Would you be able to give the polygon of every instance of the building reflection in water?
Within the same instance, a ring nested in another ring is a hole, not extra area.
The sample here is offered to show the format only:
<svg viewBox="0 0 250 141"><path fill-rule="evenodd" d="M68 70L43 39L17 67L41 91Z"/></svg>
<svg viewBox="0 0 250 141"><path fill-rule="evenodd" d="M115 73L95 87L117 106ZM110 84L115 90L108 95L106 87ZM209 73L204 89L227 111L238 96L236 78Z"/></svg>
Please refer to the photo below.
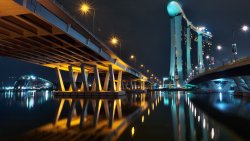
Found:
<svg viewBox="0 0 250 141"><path fill-rule="evenodd" d="M18 106L25 107L29 109L32 109L34 106L42 104L51 99L53 99L53 97L52 92L47 90L43 91L38 91L29 90L25 91L5 91L0 93L0 100L2 104L6 104L7 105L12 106L17 104Z"/></svg>
<svg viewBox="0 0 250 141"><path fill-rule="evenodd" d="M159 97L159 99L163 99L163 102L160 104L157 98L154 103L151 104L146 112L142 114L140 118L131 124L129 130L125 131L119 140L148 140L157 139L158 141L163 140L188 141L198 141L202 140L204 141L225 140L229 141L234 140L241 140L238 135L223 126L207 115L194 104L191 100L191 97L194 95L184 92L166 92L162 93L158 93L163 97ZM129 139L128 134L131 134ZM166 126L170 124L172 126ZM158 117L162 116L163 118ZM219 100L219 93L218 98Z"/></svg>
<svg viewBox="0 0 250 141"><path fill-rule="evenodd" d="M225 139L230 140L236 140L240 139L237 136L227 129L226 129L220 125L214 120L203 112L193 104L189 97L191 94L186 93L182 92L177 92L177 94L174 92L164 95L164 104L171 107L172 120L173 124L174 136L175 141L183 141L187 140L194 141L204 140L202 141L215 140L221 140ZM168 104L168 101L170 101L170 104Z"/></svg>
<svg viewBox="0 0 250 141"><path fill-rule="evenodd" d="M240 138L228 130L223 127L199 109L191 100L192 94L181 92L169 92L164 93L160 92L153 92L155 93L141 94L128 94L122 97L108 98L87 97L83 98L72 98L72 96L67 98L58 97L54 98L59 102L55 115L54 122L35 129L30 131L22 137L27 141L35 138L37 141L42 140L48 140L46 141L55 140L69 141L78 140L148 140L153 137L152 132L158 135L157 136L157 140L166 140L166 133L169 133L167 139L178 141L183 141L187 140L194 141L204 140L202 141L217 140L237 140ZM172 125L162 128L156 129L155 122L157 121L162 125ZM163 116L167 114L167 119L161 118L159 121L159 116ZM158 134L156 133L161 131L165 134ZM148 128L151 123L152 125Z"/></svg>

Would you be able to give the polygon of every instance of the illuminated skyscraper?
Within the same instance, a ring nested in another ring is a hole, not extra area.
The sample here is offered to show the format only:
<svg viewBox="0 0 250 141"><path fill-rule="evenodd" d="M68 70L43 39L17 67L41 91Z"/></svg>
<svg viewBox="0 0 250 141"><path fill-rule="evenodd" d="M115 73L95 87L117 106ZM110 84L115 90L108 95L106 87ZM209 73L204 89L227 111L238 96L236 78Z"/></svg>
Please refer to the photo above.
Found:
<svg viewBox="0 0 250 141"><path fill-rule="evenodd" d="M170 67L170 78L175 86L179 87L180 86L184 86L186 80L192 71L192 64L196 64L197 66L197 70L199 73L203 72L205 68L204 63L204 55L206 51L205 50L204 37L208 37L210 38L212 37L211 33L207 31L204 27L196 27L188 20L179 3L175 1L171 1L167 6L167 11L171 19L171 44ZM196 54L194 60L198 63L193 63L191 55L194 56L191 54L191 50L196 47ZM195 42L193 41L196 40Z"/></svg>

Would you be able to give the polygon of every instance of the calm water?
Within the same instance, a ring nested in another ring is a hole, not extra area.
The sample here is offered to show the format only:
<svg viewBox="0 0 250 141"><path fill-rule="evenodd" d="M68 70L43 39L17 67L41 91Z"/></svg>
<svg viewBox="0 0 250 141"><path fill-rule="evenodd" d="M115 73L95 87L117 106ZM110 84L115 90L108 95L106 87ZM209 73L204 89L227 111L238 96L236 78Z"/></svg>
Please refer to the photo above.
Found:
<svg viewBox="0 0 250 141"><path fill-rule="evenodd" d="M116 99L54 99L51 92L47 91L41 92L20 92L16 93L10 92L5 92L0 94L0 141L11 140L27 140L27 135L29 140L97 140L110 139L122 141L135 140L144 140L148 141L155 140L159 141L163 140L178 141L183 141L188 140L192 141L225 140L229 141L238 140L250 140L250 124L250 104L249 100L235 97L230 94L194 94L182 92L159 92L147 94L130 94L124 97ZM62 112L60 119L63 122L58 122L59 126L49 126L54 120L59 104L61 100L79 102L76 106L76 113L81 113L81 102L85 101L89 101L90 103L107 102L110 109L112 107L112 103L121 101L122 118L118 118L119 112L115 112L113 128L117 129L114 134L109 130L103 106L100 109L100 118L95 129L92 123L94 113L91 104L87 110L89 116L84 120L86 123L85 128L80 129L78 119L72 120L72 127L66 129L66 124L62 120L67 118L71 109L69 103L65 103ZM87 125L88 122L92 124Z"/></svg>

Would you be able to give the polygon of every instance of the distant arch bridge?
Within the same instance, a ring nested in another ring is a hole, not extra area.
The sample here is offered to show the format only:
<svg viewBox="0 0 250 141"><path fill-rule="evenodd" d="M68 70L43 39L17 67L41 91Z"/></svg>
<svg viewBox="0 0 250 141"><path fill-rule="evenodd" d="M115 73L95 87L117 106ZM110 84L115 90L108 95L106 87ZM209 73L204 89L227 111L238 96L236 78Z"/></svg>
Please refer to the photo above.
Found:
<svg viewBox="0 0 250 141"><path fill-rule="evenodd" d="M209 70L203 73L201 73L192 78L188 81L188 84L196 85L213 80L223 78L232 78L235 82L235 83L240 90L241 91L250 91L247 80L243 78L245 77L243 76L249 76L250 74L250 57L246 57L248 58L243 58L238 60L234 62L228 63L222 66L217 67ZM239 88L240 86L238 85L241 85L241 88ZM243 85L241 84L244 83Z"/></svg>

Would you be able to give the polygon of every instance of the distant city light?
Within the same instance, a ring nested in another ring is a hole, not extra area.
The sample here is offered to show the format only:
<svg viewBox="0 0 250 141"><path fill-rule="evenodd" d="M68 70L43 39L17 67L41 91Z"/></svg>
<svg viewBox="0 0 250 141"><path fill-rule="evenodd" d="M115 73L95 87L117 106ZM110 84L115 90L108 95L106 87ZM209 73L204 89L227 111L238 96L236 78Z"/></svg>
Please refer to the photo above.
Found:
<svg viewBox="0 0 250 141"><path fill-rule="evenodd" d="M207 54L206 59L209 59L211 57L208 55Z"/></svg>
<svg viewBox="0 0 250 141"><path fill-rule="evenodd" d="M217 48L217 50L221 50L222 48L222 46L218 45Z"/></svg>
<svg viewBox="0 0 250 141"><path fill-rule="evenodd" d="M199 32L200 31L204 31L206 28L202 26L203 27L198 27Z"/></svg>
<svg viewBox="0 0 250 141"><path fill-rule="evenodd" d="M245 32L249 30L249 27L247 25L243 25L242 28L243 31Z"/></svg>

